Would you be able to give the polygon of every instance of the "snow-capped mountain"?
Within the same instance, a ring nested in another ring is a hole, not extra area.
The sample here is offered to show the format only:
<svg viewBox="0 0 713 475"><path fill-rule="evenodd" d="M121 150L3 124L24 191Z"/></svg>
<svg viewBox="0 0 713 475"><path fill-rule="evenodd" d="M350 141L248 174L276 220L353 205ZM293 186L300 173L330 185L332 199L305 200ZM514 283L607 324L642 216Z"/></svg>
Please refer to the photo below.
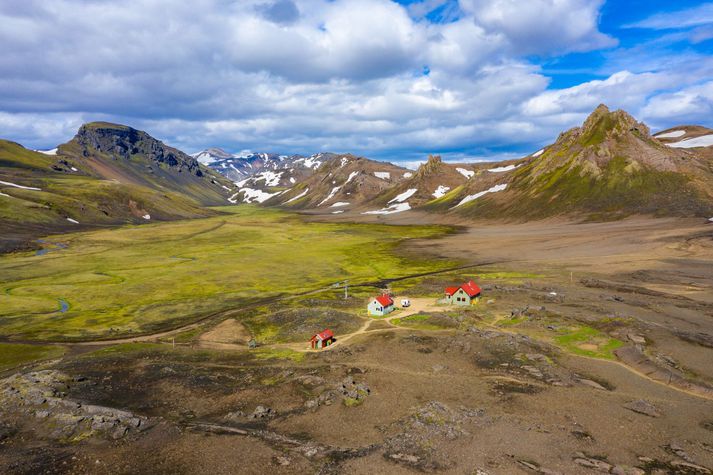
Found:
<svg viewBox="0 0 713 475"><path fill-rule="evenodd" d="M219 148L210 148L192 155L197 160L225 176L236 184L239 190L231 199L232 202L262 202L281 192L285 192L310 176L323 164L337 156L330 153L320 153L307 157L299 155L282 155L270 153L253 153L231 154Z"/></svg>

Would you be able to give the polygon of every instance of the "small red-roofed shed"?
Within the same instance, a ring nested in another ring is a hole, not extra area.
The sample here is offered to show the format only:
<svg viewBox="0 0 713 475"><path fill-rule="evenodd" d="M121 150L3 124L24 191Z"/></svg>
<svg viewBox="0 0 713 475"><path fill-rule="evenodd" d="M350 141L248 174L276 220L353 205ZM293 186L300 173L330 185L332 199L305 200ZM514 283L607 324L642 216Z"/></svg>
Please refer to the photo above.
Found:
<svg viewBox="0 0 713 475"><path fill-rule="evenodd" d="M311 341L311 349L319 349L324 348L332 344L335 340L333 332L329 329L325 329L325 330L312 336Z"/></svg>

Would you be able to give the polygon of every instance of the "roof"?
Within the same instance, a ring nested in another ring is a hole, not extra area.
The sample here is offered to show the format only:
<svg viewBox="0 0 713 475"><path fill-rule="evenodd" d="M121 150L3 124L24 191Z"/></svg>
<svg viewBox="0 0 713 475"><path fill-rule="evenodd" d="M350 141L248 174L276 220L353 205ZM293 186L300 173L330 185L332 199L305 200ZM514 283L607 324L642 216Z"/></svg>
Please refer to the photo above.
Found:
<svg viewBox="0 0 713 475"><path fill-rule="evenodd" d="M480 288L474 281L471 280L461 286L462 289L471 297L477 296L477 295L481 293L481 289Z"/></svg>
<svg viewBox="0 0 713 475"><path fill-rule="evenodd" d="M316 339L324 340L328 340L333 338L334 336L333 332L329 329L325 329L325 330L319 333L315 334L312 338L313 339L318 338Z"/></svg>
<svg viewBox="0 0 713 475"><path fill-rule="evenodd" d="M445 293L450 296L456 293L459 289L463 289L471 298L476 296L481 293L481 288L473 281L471 280L466 283L458 287L448 287L445 289Z"/></svg>
<svg viewBox="0 0 713 475"><path fill-rule="evenodd" d="M382 306L386 307L394 304L394 302L392 298L387 295L382 295L375 298L375 300L379 302Z"/></svg>

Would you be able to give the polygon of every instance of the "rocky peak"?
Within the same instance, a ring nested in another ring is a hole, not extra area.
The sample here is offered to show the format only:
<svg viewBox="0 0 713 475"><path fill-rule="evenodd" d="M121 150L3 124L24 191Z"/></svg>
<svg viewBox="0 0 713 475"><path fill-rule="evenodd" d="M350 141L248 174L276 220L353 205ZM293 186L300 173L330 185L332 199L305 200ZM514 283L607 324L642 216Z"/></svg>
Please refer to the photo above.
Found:
<svg viewBox="0 0 713 475"><path fill-rule="evenodd" d="M102 122L93 122L81 126L73 141L82 147L82 152L85 157L91 156L94 151L110 156L114 158L129 159L136 156L144 157L150 161L187 171L198 176L204 175L196 159L174 148L168 146L144 132L126 126Z"/></svg>
<svg viewBox="0 0 713 475"><path fill-rule="evenodd" d="M583 142L588 145L595 145L601 143L610 138L615 137L622 136L633 132L645 138L650 138L650 130L646 125L638 121L628 113L622 110L611 111L606 105L600 104L585 121L582 127L577 130L578 134Z"/></svg>
<svg viewBox="0 0 713 475"><path fill-rule="evenodd" d="M437 172L441 167L443 163L441 157L437 155L429 155L427 162L421 165L418 169L416 173L416 177L423 177L430 174Z"/></svg>

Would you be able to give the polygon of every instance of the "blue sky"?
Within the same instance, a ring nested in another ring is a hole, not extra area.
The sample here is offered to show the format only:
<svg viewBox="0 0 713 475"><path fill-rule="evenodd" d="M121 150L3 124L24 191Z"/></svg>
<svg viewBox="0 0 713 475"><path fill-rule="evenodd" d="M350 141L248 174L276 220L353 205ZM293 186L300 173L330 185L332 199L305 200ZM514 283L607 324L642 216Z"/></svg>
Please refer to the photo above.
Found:
<svg viewBox="0 0 713 475"><path fill-rule="evenodd" d="M552 142L561 131L579 124L600 103L625 109L657 130L684 123L713 126L713 2L642 0L335 0L198 0L178 3L165 0L127 0L121 4L99 0L6 0L0 4L0 136L34 148L50 148L71 138L83 121L108 120L137 127L191 153L213 145L235 153L247 150L306 154L321 151L350 152L388 161L417 162L432 152L454 161L519 157Z"/></svg>

